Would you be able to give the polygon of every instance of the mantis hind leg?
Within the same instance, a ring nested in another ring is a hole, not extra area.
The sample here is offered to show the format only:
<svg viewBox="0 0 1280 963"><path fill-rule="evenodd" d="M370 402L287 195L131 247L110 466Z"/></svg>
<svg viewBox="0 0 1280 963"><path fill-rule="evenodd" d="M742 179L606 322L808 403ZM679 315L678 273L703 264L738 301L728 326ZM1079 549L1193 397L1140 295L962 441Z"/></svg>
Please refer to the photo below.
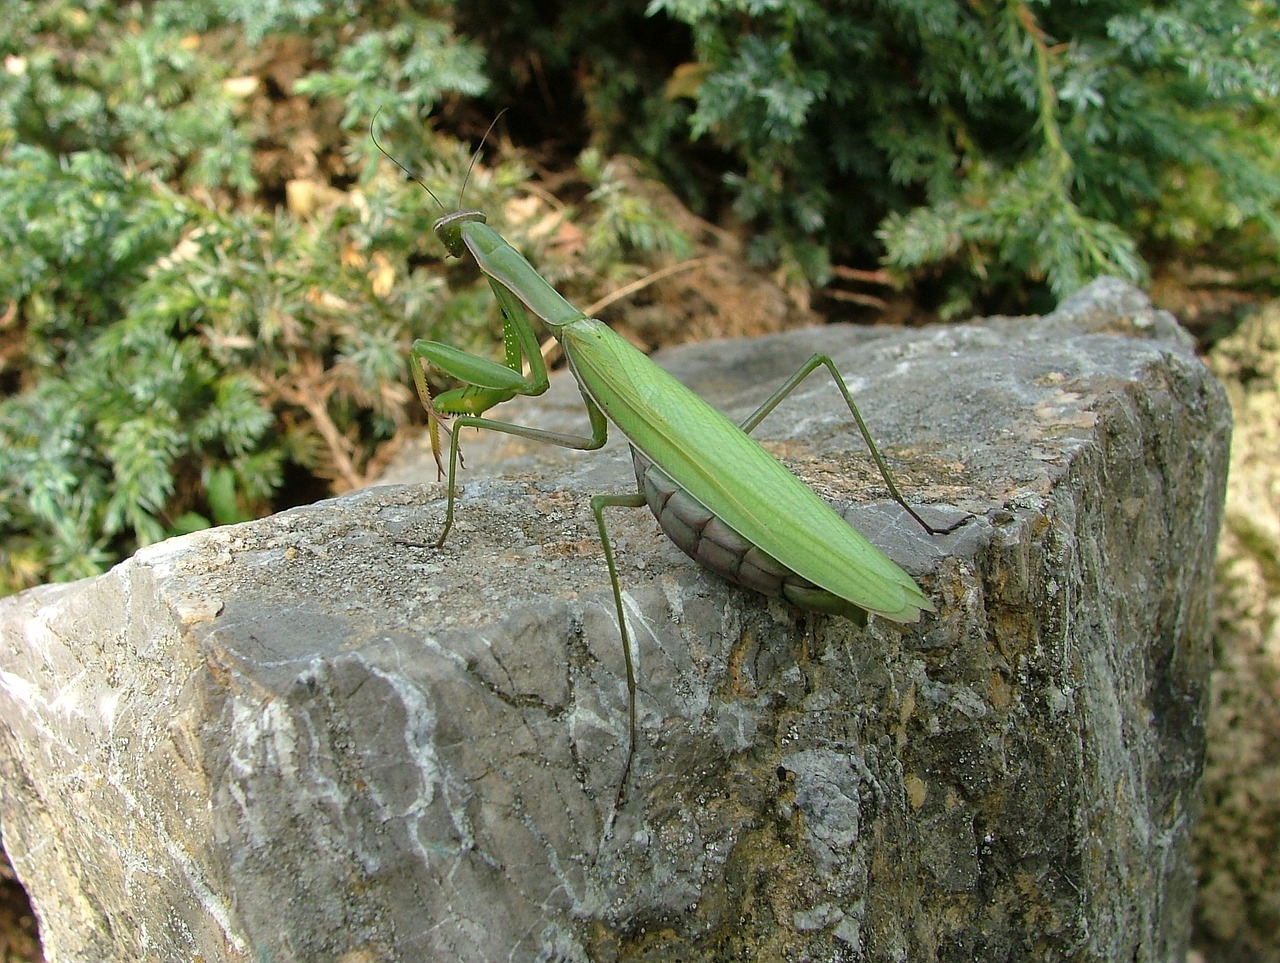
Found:
<svg viewBox="0 0 1280 963"><path fill-rule="evenodd" d="M888 467L877 447L866 424L833 360L828 355L816 354L809 359L748 417L739 425L743 431L749 433L774 410L781 401L818 367L826 366L843 397L882 477L893 499L910 514L921 527L931 535L945 534L951 532L966 520L967 516L945 528L937 529L925 522L900 493Z"/></svg>

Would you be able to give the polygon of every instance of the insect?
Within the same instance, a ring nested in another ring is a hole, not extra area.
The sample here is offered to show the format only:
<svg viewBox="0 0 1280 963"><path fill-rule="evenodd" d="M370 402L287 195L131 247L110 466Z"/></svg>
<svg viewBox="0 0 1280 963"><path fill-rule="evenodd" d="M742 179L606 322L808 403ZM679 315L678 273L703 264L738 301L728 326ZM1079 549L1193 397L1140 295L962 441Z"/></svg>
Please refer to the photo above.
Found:
<svg viewBox="0 0 1280 963"><path fill-rule="evenodd" d="M937 534L901 496L833 360L817 353L740 425L735 424L607 326L570 305L476 210L459 210L437 219L433 229L450 256L472 257L492 288L504 321L504 362L498 363L435 341L417 339L411 349L413 378L425 410L439 477L447 477L447 513L436 547L443 547L454 521L460 427L484 428L574 449L595 450L605 444L609 421L625 434L632 448L637 491L597 495L590 500L611 582L623 648L629 698L628 754L619 791L619 801L628 779L637 735L635 670L616 563L605 520L606 508L649 506L664 532L687 554L711 570L756 591L786 599L798 608L844 616L863 624L869 612L899 623L912 623L935 608L915 582L748 434L812 371L825 366L837 385L892 495L928 533ZM550 385L530 316L531 312L560 343L583 400L590 434L561 433L490 419L483 413L516 395L538 396ZM428 367L444 372L463 386L433 395L425 379ZM449 437L447 469L442 459L441 430Z"/></svg>

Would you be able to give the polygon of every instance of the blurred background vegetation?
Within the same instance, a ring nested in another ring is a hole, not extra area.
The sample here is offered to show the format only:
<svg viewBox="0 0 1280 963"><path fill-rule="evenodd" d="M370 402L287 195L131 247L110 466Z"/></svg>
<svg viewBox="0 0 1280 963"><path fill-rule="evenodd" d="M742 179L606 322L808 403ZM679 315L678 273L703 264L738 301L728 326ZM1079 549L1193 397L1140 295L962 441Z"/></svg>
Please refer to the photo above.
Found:
<svg viewBox="0 0 1280 963"><path fill-rule="evenodd" d="M950 320L975 312L1038 312L1101 272L1143 283L1195 273L1243 293L1274 294L1280 223L1280 25L1274 4L1250 0L1021 0L629 0L433 3L292 0L140 3L10 0L0 14L0 236L8 238L0 278L0 594L44 581L92 575L143 545L176 533L253 517L373 481L419 416L407 373L408 344L425 336L484 351L501 333L492 300L475 271L446 259L430 228L442 208L375 149L369 129L444 202L478 208L574 303L586 306L627 284L706 253L708 236L737 238L752 269L769 276L806 318ZM466 172L486 127L506 107L468 179Z"/></svg>

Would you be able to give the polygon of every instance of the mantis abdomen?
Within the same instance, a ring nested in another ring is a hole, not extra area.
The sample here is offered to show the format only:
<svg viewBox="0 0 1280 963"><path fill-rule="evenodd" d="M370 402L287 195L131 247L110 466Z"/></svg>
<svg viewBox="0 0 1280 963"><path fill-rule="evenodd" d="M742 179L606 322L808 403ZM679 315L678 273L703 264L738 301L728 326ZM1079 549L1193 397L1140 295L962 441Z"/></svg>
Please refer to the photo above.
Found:
<svg viewBox="0 0 1280 963"><path fill-rule="evenodd" d="M633 445L631 452L637 480L648 505L663 531L685 554L709 570L744 587L768 596L782 598L801 609L845 616L861 625L866 623L865 610L817 586L798 575L737 532L677 484Z"/></svg>

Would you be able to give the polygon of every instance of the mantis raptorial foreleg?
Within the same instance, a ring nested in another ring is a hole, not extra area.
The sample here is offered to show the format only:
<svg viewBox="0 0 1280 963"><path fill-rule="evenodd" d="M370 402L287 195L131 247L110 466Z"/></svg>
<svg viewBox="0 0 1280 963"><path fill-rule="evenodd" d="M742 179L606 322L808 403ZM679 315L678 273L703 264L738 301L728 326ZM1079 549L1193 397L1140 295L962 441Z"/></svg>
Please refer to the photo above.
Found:
<svg viewBox="0 0 1280 963"><path fill-rule="evenodd" d="M411 350L415 384L433 430L432 445L439 475L445 475L434 425L452 417L448 458L446 518L436 545L442 547L453 524L456 494L456 470L461 459L458 429L469 427L484 428L578 450L600 449L607 437L607 422L602 412L580 385L592 432L588 435L554 432L482 417L481 413L518 395L537 396L547 391L549 380L537 341L522 304L508 290L497 284L491 284L503 313L505 365L474 356L439 342L416 340ZM425 365L431 365L465 384L462 388L432 396L426 384ZM520 372L527 357L531 373L526 377Z"/></svg>

